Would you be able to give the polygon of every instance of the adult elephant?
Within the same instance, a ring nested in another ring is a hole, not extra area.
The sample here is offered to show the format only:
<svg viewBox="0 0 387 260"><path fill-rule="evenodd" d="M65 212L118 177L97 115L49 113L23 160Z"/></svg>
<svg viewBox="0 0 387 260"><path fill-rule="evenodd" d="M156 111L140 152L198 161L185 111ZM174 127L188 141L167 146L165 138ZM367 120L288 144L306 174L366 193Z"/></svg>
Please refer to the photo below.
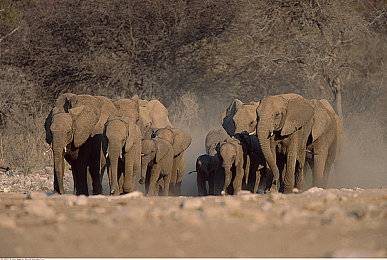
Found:
<svg viewBox="0 0 387 260"><path fill-rule="evenodd" d="M151 128L158 128L173 127L168 117L168 111L164 105L160 101L156 99L150 100L151 101L139 99L138 96L135 96L131 99L138 103L139 107L139 118L138 125L140 129L144 136L148 133Z"/></svg>
<svg viewBox="0 0 387 260"><path fill-rule="evenodd" d="M142 135L139 128L129 117L121 116L110 116L105 124L103 148L109 167L108 173L110 188L110 194L118 195L122 192L127 193L134 191L136 175L141 166L141 143Z"/></svg>
<svg viewBox="0 0 387 260"><path fill-rule="evenodd" d="M241 132L243 133L238 133L233 136L239 140L242 146L244 163L245 175L245 181L242 187L254 193L258 191L261 195L270 187L272 180L271 172L266 170L266 161L256 135L250 135L245 131Z"/></svg>
<svg viewBox="0 0 387 260"><path fill-rule="evenodd" d="M184 153L186 149L190 146L192 139L190 135L180 129L176 128L164 127L166 128L155 129L152 136L161 138L168 141L172 145L173 153L173 165L171 178L170 183L170 193L177 196L181 195L181 185L183 177L185 170L185 162Z"/></svg>
<svg viewBox="0 0 387 260"><path fill-rule="evenodd" d="M163 195L167 196L169 193L169 186L172 174L173 160L173 152L172 145L166 140L162 138L158 137L153 138L142 141L141 153L141 175L140 184L145 184L145 188L147 196L152 196L157 195L157 190L159 190L160 183L163 187Z"/></svg>
<svg viewBox="0 0 387 260"><path fill-rule="evenodd" d="M227 109L223 112L221 120L223 128L224 128L228 135L232 136L237 133L242 133L240 132L247 131L250 135L255 133L257 123L256 110L260 102L255 102L253 101L248 104L245 104L238 99L234 99Z"/></svg>
<svg viewBox="0 0 387 260"><path fill-rule="evenodd" d="M307 160L312 169L313 175L313 186L326 188L331 167L337 157L340 164L340 157L341 159L343 136L343 126L342 121L326 99L318 100L313 99L311 102L314 108L313 124L311 133L307 147Z"/></svg>
<svg viewBox="0 0 387 260"><path fill-rule="evenodd" d="M100 194L102 191L101 178L101 167L106 163L101 155L102 145L102 136L105 123L109 115L117 112L116 108L110 100L105 97L99 96L96 97L88 95L78 95L66 93L59 96L56 101L54 106L45 120L46 140L48 144L52 146L54 162L54 191L60 194L64 194L63 180L64 170L64 158L70 164L73 172L74 184L76 190L76 194L83 194L88 195L87 176L87 170L88 168L93 181L93 194Z"/></svg>
<svg viewBox="0 0 387 260"><path fill-rule="evenodd" d="M314 109L308 100L297 94L282 94L284 95L266 96L261 99L260 105L256 109L258 121L256 129L257 136L264 156L269 166L273 173L273 181L271 190L277 191L280 187L280 175L279 168L283 168L284 176L281 177L281 190L285 193L289 193L293 192L295 182L294 177L296 172L296 188L302 187L302 179L306 153L306 145L312 126L312 120L314 113ZM277 161L277 154L283 158Z"/></svg>

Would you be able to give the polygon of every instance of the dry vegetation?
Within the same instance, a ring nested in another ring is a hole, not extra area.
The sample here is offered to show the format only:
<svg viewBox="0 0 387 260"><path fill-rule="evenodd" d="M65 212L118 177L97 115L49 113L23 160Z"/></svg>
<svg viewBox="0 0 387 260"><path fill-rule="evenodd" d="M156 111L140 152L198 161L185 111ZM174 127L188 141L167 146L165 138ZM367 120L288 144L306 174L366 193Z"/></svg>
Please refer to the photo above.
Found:
<svg viewBox="0 0 387 260"><path fill-rule="evenodd" d="M209 1L165 0L64 1L42 0L0 0L0 138L3 144L2 163L25 172L52 163L45 152L48 148L44 141L43 121L53 101L60 93L68 92L104 95L111 98L138 95L143 98L157 97L169 108L171 120L178 126L188 129L203 128L204 132L217 125L220 114L233 98L239 98L243 101L258 100L262 95L295 92L309 98L326 98L334 105L337 92L342 89L342 105L347 141L360 152L355 156L375 154L372 158L377 161L385 156L387 148L387 65L387 2L382 0L336 0L330 1L312 0L308 1L286 0L275 1L213 0ZM348 154L354 161L355 155Z"/></svg>

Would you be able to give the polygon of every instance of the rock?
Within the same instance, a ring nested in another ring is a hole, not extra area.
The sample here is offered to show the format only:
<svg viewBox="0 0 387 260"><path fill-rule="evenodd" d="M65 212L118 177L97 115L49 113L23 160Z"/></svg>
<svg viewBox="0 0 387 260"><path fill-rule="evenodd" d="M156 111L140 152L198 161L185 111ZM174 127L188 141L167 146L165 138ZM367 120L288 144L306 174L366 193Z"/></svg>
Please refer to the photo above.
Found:
<svg viewBox="0 0 387 260"><path fill-rule="evenodd" d="M4 216L0 216L0 226L6 228L14 228L16 227L16 223L15 219L14 219L10 217Z"/></svg>
<svg viewBox="0 0 387 260"><path fill-rule="evenodd" d="M307 193L313 193L322 192L324 189L323 188L313 187L304 192Z"/></svg>
<svg viewBox="0 0 387 260"><path fill-rule="evenodd" d="M29 214L34 215L40 217L47 218L51 218L55 217L56 213L54 209L50 208L44 200L26 200L25 203L24 208L25 206L25 211Z"/></svg>
<svg viewBox="0 0 387 260"><path fill-rule="evenodd" d="M80 196L77 196L75 201L75 205L80 206L86 206L88 204L88 200L87 196L83 195L78 195Z"/></svg>
<svg viewBox="0 0 387 260"><path fill-rule="evenodd" d="M11 190L9 188L5 187L3 190L4 193L7 193Z"/></svg>
<svg viewBox="0 0 387 260"><path fill-rule="evenodd" d="M135 191L131 192L121 196L119 196L119 198L130 199L142 198L144 196L142 192L140 191Z"/></svg>
<svg viewBox="0 0 387 260"><path fill-rule="evenodd" d="M348 216L353 217L359 220L365 217L366 213L367 213L366 210L367 209L362 208L356 209L351 211L347 213Z"/></svg>
<svg viewBox="0 0 387 260"><path fill-rule="evenodd" d="M202 200L197 198L193 198L191 199L187 199L181 203L180 207L183 209L192 210L198 210L202 208Z"/></svg>
<svg viewBox="0 0 387 260"><path fill-rule="evenodd" d="M248 195L252 194L250 191L246 190L242 190L238 192L237 195L239 196Z"/></svg>
<svg viewBox="0 0 387 260"><path fill-rule="evenodd" d="M32 191L34 192L30 192L27 196L27 199L33 199L31 200L38 199L43 199L47 198L47 197L46 193L42 192Z"/></svg>

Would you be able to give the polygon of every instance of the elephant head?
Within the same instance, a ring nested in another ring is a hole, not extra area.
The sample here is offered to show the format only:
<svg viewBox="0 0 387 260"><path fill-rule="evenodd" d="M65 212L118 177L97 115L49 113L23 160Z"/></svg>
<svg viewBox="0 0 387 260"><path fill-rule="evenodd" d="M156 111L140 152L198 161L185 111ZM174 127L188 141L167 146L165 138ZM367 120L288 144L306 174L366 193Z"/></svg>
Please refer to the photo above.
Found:
<svg viewBox="0 0 387 260"><path fill-rule="evenodd" d="M136 100L123 98L124 99L120 99L113 101L113 102L118 111L118 115L120 116L129 117L133 122L137 123L139 120L139 104Z"/></svg>
<svg viewBox="0 0 387 260"><path fill-rule="evenodd" d="M230 136L232 136L237 133L241 133L242 131L246 131L251 134L254 134L255 132L257 122L256 113L256 109L260 102L250 102L249 104L245 104L238 99L234 99L234 100L222 115L222 126Z"/></svg>
<svg viewBox="0 0 387 260"><path fill-rule="evenodd" d="M233 165L236 169L242 169L243 165L243 152L242 147L237 139L233 137L230 137L223 142L219 144L218 149L218 154L221 159L221 164L224 170L225 180L223 192L225 192L225 190L229 185L231 181L232 177L232 169ZM241 178L243 178L243 171L235 174L242 174Z"/></svg>
<svg viewBox="0 0 387 260"><path fill-rule="evenodd" d="M223 141L229 137L228 135L223 128L221 129L214 129L208 132L207 137L206 135L205 143L206 153L213 156L217 154L216 148L219 143Z"/></svg>
<svg viewBox="0 0 387 260"><path fill-rule="evenodd" d="M159 129L158 129L154 132L153 136L157 136L166 140L172 145L174 156L177 156L183 152L190 146L192 139L190 135L181 130L177 128L174 128L167 127Z"/></svg>
<svg viewBox="0 0 387 260"><path fill-rule="evenodd" d="M109 170L109 175L110 193L115 195L119 195L118 179L118 168L119 160L123 159L124 155L130 151L135 143L139 140L141 140L141 134L138 128L134 122L130 118L126 117L118 116L110 116L106 123L105 122L104 137L105 137L104 146L105 155L110 165Z"/></svg>
<svg viewBox="0 0 387 260"><path fill-rule="evenodd" d="M169 120L168 116L168 112L164 105L160 101L156 100L147 101L145 100L137 100L139 107L139 120L138 124L143 134L147 132L151 128L158 128L173 127Z"/></svg>
<svg viewBox="0 0 387 260"><path fill-rule="evenodd" d="M311 105L309 101L296 94L283 94L285 95L267 96L263 97L257 109L257 113L258 121L256 129L257 136L264 156L269 166L273 173L274 177L273 181L277 183L279 176L279 171L276 164L274 152L271 142L273 142L272 136L275 134L275 138L282 138L290 135L301 128L311 120L314 112L313 106Z"/></svg>
<svg viewBox="0 0 387 260"><path fill-rule="evenodd" d="M154 137L156 138L147 139L142 141L141 150L141 175L140 184L144 184L147 172L148 166L153 166L153 165L158 163L169 153L171 148L170 143L163 139L158 137Z"/></svg>

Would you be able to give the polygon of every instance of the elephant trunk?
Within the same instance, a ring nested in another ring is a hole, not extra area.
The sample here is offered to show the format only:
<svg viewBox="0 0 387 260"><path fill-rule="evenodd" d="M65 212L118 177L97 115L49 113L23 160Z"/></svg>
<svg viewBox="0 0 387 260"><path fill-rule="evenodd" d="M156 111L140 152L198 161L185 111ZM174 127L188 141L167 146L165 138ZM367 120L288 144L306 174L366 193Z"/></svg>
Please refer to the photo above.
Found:
<svg viewBox="0 0 387 260"><path fill-rule="evenodd" d="M141 162L141 177L139 181L140 184L145 184L146 177L149 161L144 155L142 155Z"/></svg>
<svg viewBox="0 0 387 260"><path fill-rule="evenodd" d="M109 172L108 174L109 176L110 194L117 195L119 195L120 192L118 182L118 162L120 154L120 150L118 149L112 149L109 145L107 152L108 150L108 154L110 163Z"/></svg>
<svg viewBox="0 0 387 260"><path fill-rule="evenodd" d="M223 162L222 167L224 168L225 178L224 186L222 190L222 195L224 195L226 194L226 190L229 185L230 185L232 177L232 169L231 171L232 164Z"/></svg>
<svg viewBox="0 0 387 260"><path fill-rule="evenodd" d="M64 174L64 148L60 149L53 149L54 165L54 192L60 194L64 194L63 178Z"/></svg>
<svg viewBox="0 0 387 260"><path fill-rule="evenodd" d="M267 163L273 173L274 177L273 178L273 183L274 185L274 181L277 186L278 185L279 175L279 170L276 164L276 161L273 153L270 146L270 141L269 136L272 132L266 128L261 128L257 125L257 135L262 151L263 154Z"/></svg>

